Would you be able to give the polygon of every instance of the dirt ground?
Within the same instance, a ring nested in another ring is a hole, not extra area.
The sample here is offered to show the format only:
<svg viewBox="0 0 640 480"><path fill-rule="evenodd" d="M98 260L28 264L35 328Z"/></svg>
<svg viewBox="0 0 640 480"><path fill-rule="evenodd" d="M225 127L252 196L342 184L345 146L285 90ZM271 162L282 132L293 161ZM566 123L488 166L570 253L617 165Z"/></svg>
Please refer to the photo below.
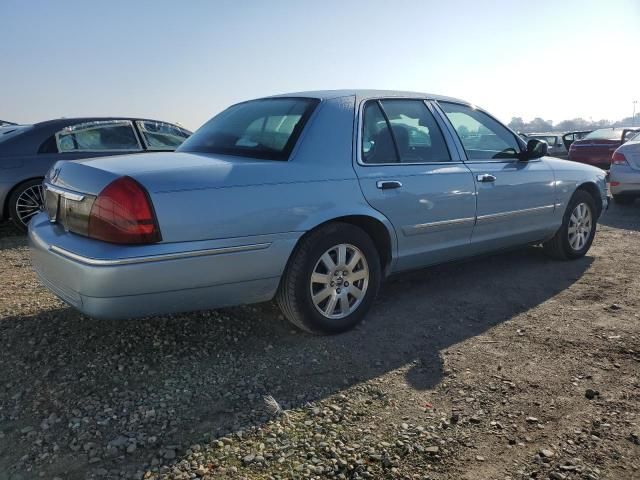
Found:
<svg viewBox="0 0 640 480"><path fill-rule="evenodd" d="M388 281L366 322L351 332L335 337L314 338L290 327L272 304L139 320L97 321L78 314L39 285L31 268L25 239L7 226L0 226L0 480L35 479L349 478L482 479L640 479L640 202L628 207L613 206L601 221L595 243L587 257L571 263L548 260L537 247L398 276Z"/></svg>

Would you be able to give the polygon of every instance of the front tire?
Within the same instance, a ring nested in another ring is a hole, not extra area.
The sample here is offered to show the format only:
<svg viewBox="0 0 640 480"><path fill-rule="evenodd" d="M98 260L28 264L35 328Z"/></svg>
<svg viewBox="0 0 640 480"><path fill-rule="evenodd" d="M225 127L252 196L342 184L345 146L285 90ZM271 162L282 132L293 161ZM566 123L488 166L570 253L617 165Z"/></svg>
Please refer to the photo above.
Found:
<svg viewBox="0 0 640 480"><path fill-rule="evenodd" d="M337 222L323 226L304 237L294 251L283 276L276 300L282 311L289 321L301 329L314 334L334 334L343 332L352 328L361 321L371 307L379 289L381 278L380 256L372 239L360 228L350 224Z"/></svg>
<svg viewBox="0 0 640 480"><path fill-rule="evenodd" d="M596 228L597 213L595 202L592 196L587 192L583 190L577 190L570 200L564 215L562 225L553 238L543 244L546 253L553 258L565 260L575 259L583 257L588 251L591 246L595 236Z"/></svg>
<svg viewBox="0 0 640 480"><path fill-rule="evenodd" d="M9 215L14 225L22 232L26 232L28 227L29 220L39 212L40 212L44 205L44 195L42 185L42 179L34 179L25 182L17 186L12 193L9 199Z"/></svg>

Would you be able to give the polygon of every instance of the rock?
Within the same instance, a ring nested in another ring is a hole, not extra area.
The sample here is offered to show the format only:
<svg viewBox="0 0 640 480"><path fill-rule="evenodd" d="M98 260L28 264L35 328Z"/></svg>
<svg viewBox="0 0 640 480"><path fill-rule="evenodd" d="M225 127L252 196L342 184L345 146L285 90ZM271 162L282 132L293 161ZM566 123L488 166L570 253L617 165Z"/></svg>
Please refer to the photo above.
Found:
<svg viewBox="0 0 640 480"><path fill-rule="evenodd" d="M251 463L255 460L256 456L253 454L248 454L243 458L243 462L246 464L250 464Z"/></svg>
<svg viewBox="0 0 640 480"><path fill-rule="evenodd" d="M137 448L137 446L135 443L131 443L131 444L127 446L126 451L126 452L130 454L135 452Z"/></svg>
<svg viewBox="0 0 640 480"><path fill-rule="evenodd" d="M529 423L538 423L539 421L539 419L535 417L531 416L530 416L526 418L526 422Z"/></svg>
<svg viewBox="0 0 640 480"><path fill-rule="evenodd" d="M434 455L439 453L439 447L437 446L429 446L431 447L426 447L425 450L426 453Z"/></svg>
<svg viewBox="0 0 640 480"><path fill-rule="evenodd" d="M640 445L640 433L632 432L629 436L629 440L637 445Z"/></svg>
<svg viewBox="0 0 640 480"><path fill-rule="evenodd" d="M552 472L549 474L549 478L553 480L565 480L566 478L566 476L565 475L558 472Z"/></svg>
<svg viewBox="0 0 640 480"><path fill-rule="evenodd" d="M555 454L552 450L548 449L543 449L540 451L540 455L543 457L548 458L552 458Z"/></svg>
<svg viewBox="0 0 640 480"><path fill-rule="evenodd" d="M176 458L176 451L173 449L166 449L163 454L163 458L167 460L172 460Z"/></svg>
<svg viewBox="0 0 640 480"><path fill-rule="evenodd" d="M600 395L599 391L595 390L588 388L590 389L586 389L585 393L585 397L590 400L594 399L596 396L600 396Z"/></svg>
<svg viewBox="0 0 640 480"><path fill-rule="evenodd" d="M477 461L482 462L484 462L485 461L485 457L479 455L475 457Z"/></svg>

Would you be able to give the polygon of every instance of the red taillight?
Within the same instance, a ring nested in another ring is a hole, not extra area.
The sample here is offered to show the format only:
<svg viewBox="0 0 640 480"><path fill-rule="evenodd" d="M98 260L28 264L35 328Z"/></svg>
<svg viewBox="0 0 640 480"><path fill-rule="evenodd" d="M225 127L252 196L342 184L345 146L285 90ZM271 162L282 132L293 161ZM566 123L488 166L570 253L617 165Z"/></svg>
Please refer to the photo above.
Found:
<svg viewBox="0 0 640 480"><path fill-rule="evenodd" d="M619 165L623 165L627 164L627 162L625 156L621 152L615 151L617 152L614 152L612 157L611 164Z"/></svg>
<svg viewBox="0 0 640 480"><path fill-rule="evenodd" d="M141 244L159 242L161 238L154 211L149 197L145 189L136 181L130 177L121 177L106 186L97 197L91 209L88 228L88 237L114 243L127 244Z"/></svg>

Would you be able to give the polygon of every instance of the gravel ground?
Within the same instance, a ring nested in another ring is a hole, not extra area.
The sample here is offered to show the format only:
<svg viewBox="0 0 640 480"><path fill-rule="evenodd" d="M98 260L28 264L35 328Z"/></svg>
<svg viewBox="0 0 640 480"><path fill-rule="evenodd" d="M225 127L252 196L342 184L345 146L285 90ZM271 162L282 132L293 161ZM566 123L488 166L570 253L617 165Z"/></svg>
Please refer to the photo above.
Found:
<svg viewBox="0 0 640 480"><path fill-rule="evenodd" d="M573 263L548 260L536 247L464 263L442 266L389 279L366 322L350 333L332 337L312 337L291 328L272 304L130 321L97 321L77 314L39 285L31 269L25 239L5 224L0 232L0 479L190 479L252 478L525 479L640 479L640 202L627 208L613 206L603 220L589 256Z"/></svg>

